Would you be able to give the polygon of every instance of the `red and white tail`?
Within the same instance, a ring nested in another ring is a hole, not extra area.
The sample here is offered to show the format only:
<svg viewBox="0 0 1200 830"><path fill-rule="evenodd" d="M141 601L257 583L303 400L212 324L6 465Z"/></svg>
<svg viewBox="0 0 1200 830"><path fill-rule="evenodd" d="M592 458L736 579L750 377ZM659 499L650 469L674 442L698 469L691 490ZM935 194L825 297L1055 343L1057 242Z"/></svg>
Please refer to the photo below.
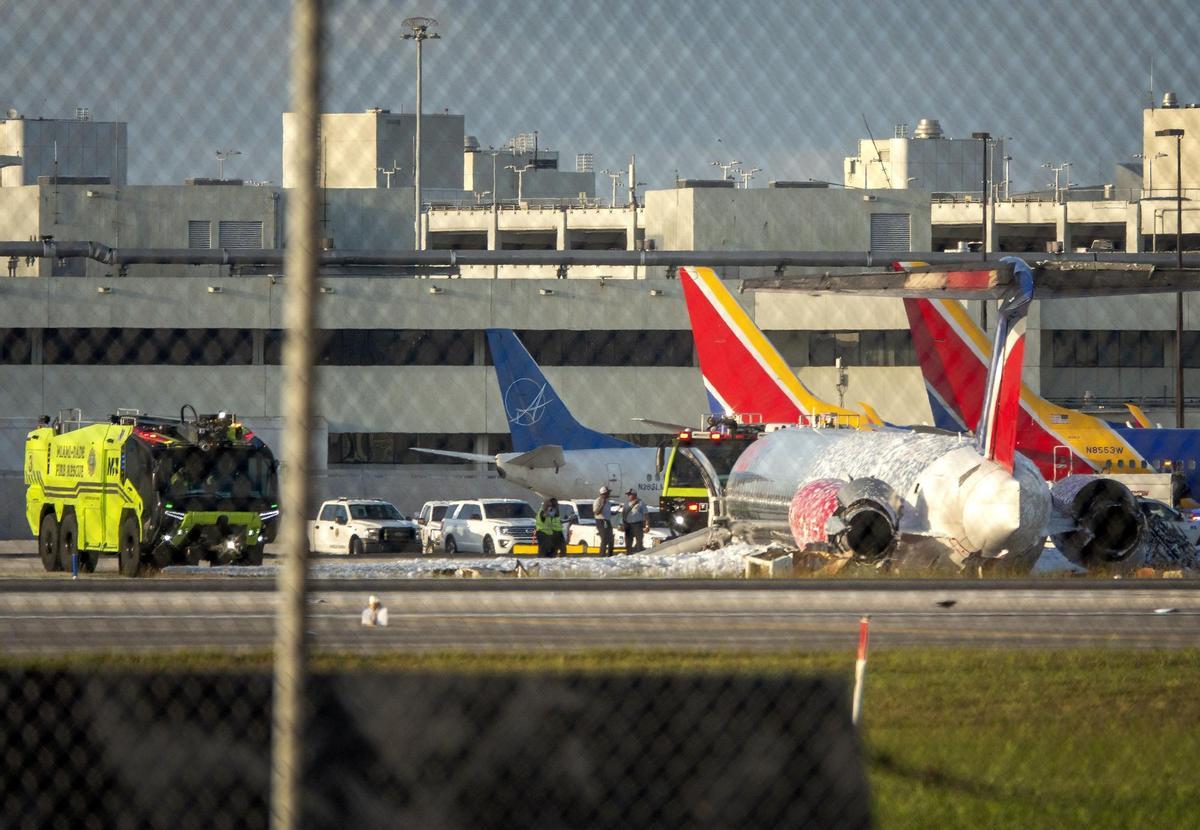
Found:
<svg viewBox="0 0 1200 830"><path fill-rule="evenodd" d="M1026 327L1026 320L1024 314L1011 321L1002 316L998 327L996 351L988 378L988 384L979 432L980 447L985 457L1000 464L1011 472L1015 463Z"/></svg>

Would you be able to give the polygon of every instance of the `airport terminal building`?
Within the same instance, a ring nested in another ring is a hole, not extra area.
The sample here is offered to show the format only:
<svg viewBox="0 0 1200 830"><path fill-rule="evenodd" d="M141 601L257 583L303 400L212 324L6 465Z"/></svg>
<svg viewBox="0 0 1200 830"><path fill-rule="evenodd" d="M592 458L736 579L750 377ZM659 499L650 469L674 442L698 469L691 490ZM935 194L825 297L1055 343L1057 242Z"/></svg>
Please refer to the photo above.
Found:
<svg viewBox="0 0 1200 830"><path fill-rule="evenodd" d="M508 448L507 419L483 333L489 327L515 328L567 405L589 427L654 444L663 434L634 418L693 424L707 407L678 280L665 268L475 266L432 272L401 268L330 268L322 274L317 337L320 495L380 496L412 511L426 498L521 492L469 465L438 464L412 447L495 453ZM427 116L422 178L427 207L416 223L415 194L396 149L407 145L413 117L377 110L323 116L322 236L329 249L410 250L418 233L426 249L533 250L870 250L897 254L943 248L980 238L978 192L931 195L890 156L889 176L866 189L781 182L741 189L731 181L677 182L677 187L597 198L594 174L581 158L572 170L560 170L558 154L520 140L489 150L465 133L462 115ZM280 269L181 265L108 266L92 260L10 260L0 286L0 492L6 505L20 505L23 436L38 416L73 407L98 418L126 407L170 416L188 402L201 411L235 410L271 442L281 423L281 334L286 281ZM288 188L202 178L174 185L126 185L124 125L11 118L1 123L0 239L92 240L124 248L275 249L284 244ZM930 413L902 305L896 300L741 295L739 299L808 385L820 396L838 403L840 359L844 405L867 400L892 423L929 423ZM1173 303L1150 299L1044 304L1030 315L1025 380L1055 401L1140 399L1154 410L1173 393ZM991 214L990 239L1031 244L1113 237L1120 249L1174 243L1174 220L1157 197L1176 184L1160 162L1151 193L1081 201L1001 202ZM1200 309L1187 298L1184 351L1186 388L1200 389ZM20 142L49 133L60 135L59 157L76 159L68 169ZM1151 120L1186 119L1200 138L1200 109L1147 110ZM0 512L0 538L25 535L19 509ZM1184 215L1184 242L1198 238L1195 216ZM289 116L284 115L284 157L288 155ZM1158 152L1150 129L1147 155ZM733 268L727 279L752 275Z"/></svg>

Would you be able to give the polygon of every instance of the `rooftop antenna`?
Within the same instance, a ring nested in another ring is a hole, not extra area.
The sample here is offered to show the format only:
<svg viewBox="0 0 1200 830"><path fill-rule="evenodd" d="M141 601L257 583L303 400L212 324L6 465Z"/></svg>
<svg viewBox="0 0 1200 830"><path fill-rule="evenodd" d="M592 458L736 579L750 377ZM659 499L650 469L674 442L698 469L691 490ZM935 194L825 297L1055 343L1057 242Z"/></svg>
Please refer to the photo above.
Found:
<svg viewBox="0 0 1200 830"><path fill-rule="evenodd" d="M1151 110L1155 109L1154 80L1154 58L1151 54L1150 61L1150 86L1149 90L1150 102L1150 108Z"/></svg>
<svg viewBox="0 0 1200 830"><path fill-rule="evenodd" d="M861 114L870 140L875 151L876 157L885 176L885 180L889 189L893 188L887 169L884 165L881 155L864 113Z"/></svg>

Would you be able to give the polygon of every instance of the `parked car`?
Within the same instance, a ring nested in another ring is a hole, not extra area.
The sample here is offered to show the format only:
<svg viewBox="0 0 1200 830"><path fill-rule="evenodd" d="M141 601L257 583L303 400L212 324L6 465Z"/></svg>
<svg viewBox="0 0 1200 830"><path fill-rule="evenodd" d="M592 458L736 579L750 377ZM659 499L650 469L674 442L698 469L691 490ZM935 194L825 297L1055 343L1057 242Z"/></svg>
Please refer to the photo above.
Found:
<svg viewBox="0 0 1200 830"><path fill-rule="evenodd" d="M442 523L447 512L452 512L460 502L456 501L441 501L435 500L426 502L422 507L416 519L419 529L419 537L422 553L427 554L440 550L442 545Z"/></svg>
<svg viewBox="0 0 1200 830"><path fill-rule="evenodd" d="M512 553L514 546L532 544L534 540L535 512L527 502L513 499L482 499L459 502L452 513L448 513L443 517L441 531L443 548L447 553L466 552L488 555Z"/></svg>
<svg viewBox="0 0 1200 830"><path fill-rule="evenodd" d="M315 521L309 522L309 548L315 553L358 555L370 553L399 552L414 548L417 543L417 524L388 502L376 499L359 499L339 498L324 502Z"/></svg>
<svg viewBox="0 0 1200 830"><path fill-rule="evenodd" d="M1144 515L1156 517L1177 530L1194 546L1200 544L1200 521L1195 514L1190 513L1186 514L1160 501L1146 498L1139 498L1138 502Z"/></svg>
<svg viewBox="0 0 1200 830"><path fill-rule="evenodd" d="M599 537L591 501L571 500L560 500L559 504L564 512L564 530L567 536L568 553L578 552L586 555L599 550ZM673 536L663 513L653 507L649 511L650 529L644 536L645 547L650 548ZM609 500L608 505L614 532L614 550L624 551L626 545L620 517L620 503L615 500Z"/></svg>

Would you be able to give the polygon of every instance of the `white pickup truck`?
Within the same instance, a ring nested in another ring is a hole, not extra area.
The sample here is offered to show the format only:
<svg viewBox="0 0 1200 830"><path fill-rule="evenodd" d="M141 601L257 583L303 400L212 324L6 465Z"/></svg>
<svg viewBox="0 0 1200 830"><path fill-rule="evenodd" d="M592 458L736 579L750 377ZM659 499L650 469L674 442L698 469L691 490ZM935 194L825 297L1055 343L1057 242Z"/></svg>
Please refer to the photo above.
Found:
<svg viewBox="0 0 1200 830"><path fill-rule="evenodd" d="M315 521L309 522L309 549L316 554L338 554L355 556L370 553L400 552L417 548L417 525L388 502L374 499L357 499L339 498L324 502Z"/></svg>
<svg viewBox="0 0 1200 830"><path fill-rule="evenodd" d="M510 554L516 544L532 544L534 537L535 512L527 502L510 499L483 499L459 502L453 513L447 512L442 520L441 535L445 552L452 554L458 552L481 553L485 555Z"/></svg>

